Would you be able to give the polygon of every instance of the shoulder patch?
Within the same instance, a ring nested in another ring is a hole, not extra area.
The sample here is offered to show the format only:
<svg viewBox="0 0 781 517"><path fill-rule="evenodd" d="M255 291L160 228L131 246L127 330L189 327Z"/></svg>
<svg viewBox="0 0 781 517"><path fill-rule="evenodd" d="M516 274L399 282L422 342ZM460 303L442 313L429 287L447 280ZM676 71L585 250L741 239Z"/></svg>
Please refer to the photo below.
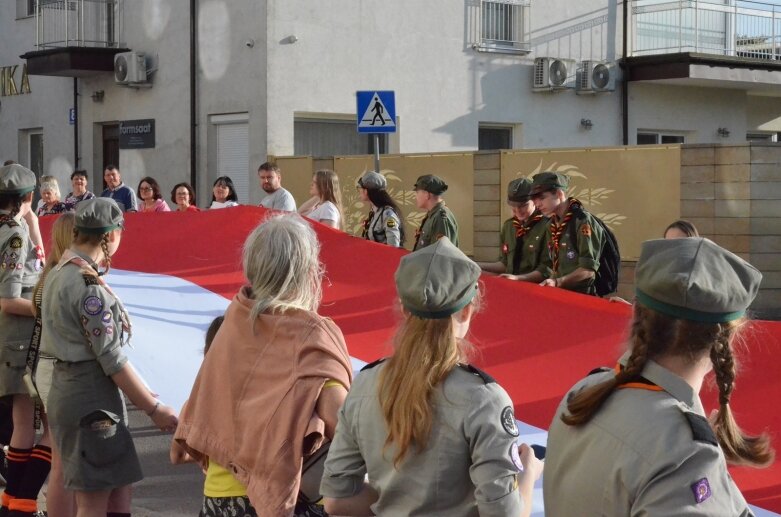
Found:
<svg viewBox="0 0 781 517"><path fill-rule="evenodd" d="M716 436L707 419L704 417L693 412L684 410L684 414L691 428L693 437L694 440L709 443L714 446L718 446L718 442Z"/></svg>
<svg viewBox="0 0 781 517"><path fill-rule="evenodd" d="M458 365L461 369L481 378L485 384L496 383L496 380L491 376L485 372L469 364L459 364Z"/></svg>
<svg viewBox="0 0 781 517"><path fill-rule="evenodd" d="M23 242L21 238L17 236L15 236L11 238L9 242L9 246L13 249L18 249L22 248L23 244Z"/></svg>
<svg viewBox="0 0 781 517"><path fill-rule="evenodd" d="M398 225L396 225L396 220L393 218L389 217L386 221L386 226L389 228L394 228Z"/></svg>
<svg viewBox="0 0 781 517"><path fill-rule="evenodd" d="M360 372L361 371L369 370L377 366L386 360L388 358L381 358L377 360L368 364L361 368Z"/></svg>
<svg viewBox="0 0 781 517"><path fill-rule="evenodd" d="M611 368L607 367L599 367L590 371L587 375L588 376L595 375L595 374L607 372L612 370Z"/></svg>
<svg viewBox="0 0 781 517"><path fill-rule="evenodd" d="M82 274L82 275L85 285L89 286L94 285L99 285L99 281L97 276L90 274L86 273Z"/></svg>

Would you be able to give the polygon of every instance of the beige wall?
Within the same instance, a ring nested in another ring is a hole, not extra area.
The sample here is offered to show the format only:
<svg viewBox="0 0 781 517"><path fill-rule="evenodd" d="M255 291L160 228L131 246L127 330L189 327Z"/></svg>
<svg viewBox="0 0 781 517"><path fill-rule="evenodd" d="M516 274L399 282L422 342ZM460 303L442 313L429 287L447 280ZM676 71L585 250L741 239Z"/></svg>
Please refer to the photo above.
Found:
<svg viewBox="0 0 781 517"><path fill-rule="evenodd" d="M504 202L507 182L516 177L532 175L540 170L557 170L568 173L572 178L570 193L583 201L587 208L607 221L618 237L623 260L618 294L630 300L633 296L634 269L642 240L660 237L668 224L681 217L692 221L702 234L748 260L763 272L764 277L759 296L752 308L758 317L781 319L781 144L709 145L699 145L521 151L497 151L454 154L383 156L382 167L392 190L404 197L410 242L421 216L412 209L408 189L420 173L433 172L443 175L451 186L446 198L460 220L462 249L479 260L495 260L499 253L499 229L504 218L510 217ZM354 179L364 170L372 167L372 157L345 157L318 159L293 157L277 159L283 170L283 184L293 192L299 203L306 199L312 172L318 168L335 168L342 178L345 197L354 196ZM353 232L365 209L352 199L348 222Z"/></svg>

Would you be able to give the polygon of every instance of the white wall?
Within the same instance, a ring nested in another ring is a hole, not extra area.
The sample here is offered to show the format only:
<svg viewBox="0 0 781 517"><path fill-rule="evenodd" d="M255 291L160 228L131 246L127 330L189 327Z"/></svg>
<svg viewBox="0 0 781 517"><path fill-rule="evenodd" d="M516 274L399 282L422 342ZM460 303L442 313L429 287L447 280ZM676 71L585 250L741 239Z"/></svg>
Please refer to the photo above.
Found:
<svg viewBox="0 0 781 517"><path fill-rule="evenodd" d="M20 148L26 149L26 144L20 145L19 129L42 128L44 137L44 173L57 176L65 195L70 187L69 175L72 170L74 158L73 143L73 126L68 125L68 117L73 95L71 78L29 76L31 94L0 97L0 162L11 159L28 166L28 155L20 155ZM15 74L16 88L21 91L23 60L19 56L35 48L35 27L34 18L16 19L16 1L2 1L0 7L0 67L19 65Z"/></svg>
<svg viewBox="0 0 781 517"><path fill-rule="evenodd" d="M745 91L714 88L676 86L647 83L630 83L629 94L630 101L629 120L630 145L635 143L638 129L645 130L658 130L676 132L686 132L686 143L744 143L747 127L746 117L747 99ZM726 127L730 132L729 137L719 137L716 132L719 127Z"/></svg>
<svg viewBox="0 0 781 517"><path fill-rule="evenodd" d="M522 124L523 139L516 147L536 147L613 145L620 141L620 99L617 93L578 98L572 91L555 94L531 94L531 68L535 54L524 56L481 53L470 47L474 39L469 27L471 14L463 3L446 0L419 2L410 0L387 2L376 0L357 2L342 0L319 3L296 0L269 4L268 44L269 48L269 154L293 154L293 115L297 112L354 114L356 90L383 89L396 90L397 113L401 119L400 151L405 153L476 149L479 122ZM533 37L541 42L533 48L553 52L551 45L556 42L557 52L567 46L568 52L555 57L603 58L616 50L605 43L579 48L573 38L586 30L563 33L578 21L564 22L565 17L573 16L582 21L607 14L609 9L595 9L599 1L584 2L575 9L567 0L556 0L555 4L536 2L532 4ZM598 130L584 131L579 126L580 118L591 118ZM279 42L292 34L299 39L294 45ZM604 41L609 31L598 23Z"/></svg>
<svg viewBox="0 0 781 517"><path fill-rule="evenodd" d="M781 132L781 98L776 97L754 96L748 96L747 101L747 125L749 131L766 131Z"/></svg>

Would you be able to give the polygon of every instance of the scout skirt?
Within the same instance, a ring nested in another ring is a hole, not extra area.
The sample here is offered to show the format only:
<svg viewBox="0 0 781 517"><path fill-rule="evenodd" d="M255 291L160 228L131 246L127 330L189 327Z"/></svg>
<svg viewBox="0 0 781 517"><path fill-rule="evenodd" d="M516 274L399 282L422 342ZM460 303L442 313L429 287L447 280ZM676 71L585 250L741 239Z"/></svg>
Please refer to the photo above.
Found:
<svg viewBox="0 0 781 517"><path fill-rule="evenodd" d="M28 390L23 380L26 365L26 361L35 321L32 316L28 317L0 312L0 397L8 395L21 394L29 394ZM23 293L22 297L27 299L31 298L31 293Z"/></svg>
<svg viewBox="0 0 781 517"><path fill-rule="evenodd" d="M124 399L119 389L110 377L106 376L97 361L70 363L56 361L54 367L51 390L48 399L47 411L51 433L62 459L65 489L87 491L109 490L134 483L143 478L139 462L128 427Z"/></svg>

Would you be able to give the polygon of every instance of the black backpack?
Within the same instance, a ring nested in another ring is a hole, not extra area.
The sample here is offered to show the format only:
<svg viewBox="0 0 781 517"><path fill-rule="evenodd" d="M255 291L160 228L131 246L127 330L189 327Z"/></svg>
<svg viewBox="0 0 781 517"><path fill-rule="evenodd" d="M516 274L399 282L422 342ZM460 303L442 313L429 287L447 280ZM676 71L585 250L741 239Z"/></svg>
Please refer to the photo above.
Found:
<svg viewBox="0 0 781 517"><path fill-rule="evenodd" d="M620 270L621 260L619 248L617 240L614 234L602 220L591 213L592 218L597 222L604 231L605 239L601 251L599 261L599 268L596 274L594 286L596 290L596 294L601 297L616 291L618 287L619 274ZM573 208L573 218L576 224L569 224L570 240L577 250L577 222L585 218L585 212L579 208Z"/></svg>

